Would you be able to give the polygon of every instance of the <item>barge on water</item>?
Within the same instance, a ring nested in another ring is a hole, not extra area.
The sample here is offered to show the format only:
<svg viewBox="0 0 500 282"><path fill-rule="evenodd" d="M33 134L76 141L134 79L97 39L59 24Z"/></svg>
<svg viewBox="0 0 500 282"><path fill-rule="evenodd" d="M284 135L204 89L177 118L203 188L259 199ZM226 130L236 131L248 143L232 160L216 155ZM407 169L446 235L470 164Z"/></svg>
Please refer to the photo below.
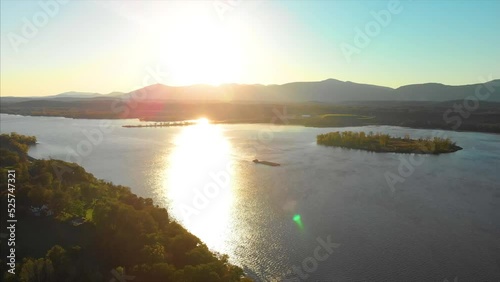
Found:
<svg viewBox="0 0 500 282"><path fill-rule="evenodd" d="M272 162L266 161L261 161L257 159L254 159L253 162L255 163L262 164L270 166L281 166L279 165L281 164Z"/></svg>

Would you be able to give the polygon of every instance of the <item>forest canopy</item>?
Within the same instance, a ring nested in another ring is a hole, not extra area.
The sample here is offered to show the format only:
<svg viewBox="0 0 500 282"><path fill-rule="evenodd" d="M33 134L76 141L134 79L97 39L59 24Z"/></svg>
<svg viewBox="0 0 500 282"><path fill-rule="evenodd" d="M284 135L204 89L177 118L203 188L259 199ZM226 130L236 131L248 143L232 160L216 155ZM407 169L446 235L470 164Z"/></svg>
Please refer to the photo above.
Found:
<svg viewBox="0 0 500 282"><path fill-rule="evenodd" d="M376 133L371 132L367 134L364 132L354 132L350 131L338 132L339 131L317 135L317 144L321 145L364 150L378 152L418 153L419 154L436 154L454 152L463 148L458 146L448 138L439 138L441 137L412 139L407 135L402 138L396 137L392 137L388 134Z"/></svg>

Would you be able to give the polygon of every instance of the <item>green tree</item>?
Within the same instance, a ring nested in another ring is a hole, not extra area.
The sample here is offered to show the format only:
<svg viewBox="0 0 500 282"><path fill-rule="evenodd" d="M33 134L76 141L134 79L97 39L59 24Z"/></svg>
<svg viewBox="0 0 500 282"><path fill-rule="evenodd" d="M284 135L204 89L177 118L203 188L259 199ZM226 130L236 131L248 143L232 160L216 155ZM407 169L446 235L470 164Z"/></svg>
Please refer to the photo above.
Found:
<svg viewBox="0 0 500 282"><path fill-rule="evenodd" d="M28 259L23 263L19 276L21 282L49 282L56 281L54 275L54 269L51 261L52 260L48 259L41 258L36 260Z"/></svg>

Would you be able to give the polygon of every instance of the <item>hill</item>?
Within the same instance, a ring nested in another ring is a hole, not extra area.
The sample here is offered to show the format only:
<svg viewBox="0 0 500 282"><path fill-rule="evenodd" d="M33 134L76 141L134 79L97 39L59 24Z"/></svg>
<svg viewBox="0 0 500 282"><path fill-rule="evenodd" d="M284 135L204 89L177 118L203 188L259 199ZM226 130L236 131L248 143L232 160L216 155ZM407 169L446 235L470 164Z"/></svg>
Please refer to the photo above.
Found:
<svg viewBox="0 0 500 282"><path fill-rule="evenodd" d="M281 85L237 84L226 84L218 86L204 85L178 86L168 86L160 84L155 84L127 93L115 92L108 94L70 92L44 97L2 97L0 101L4 103L43 99L60 100L77 99L128 98L134 95L139 95L149 100L156 100L186 102L193 101L242 102L273 102L286 103L307 102L336 103L354 101L419 101L436 102L452 100L462 100L480 93L491 93L485 100L492 102L500 102L500 79L495 80L482 84L452 86L436 83L417 84L403 86L396 89L380 86L343 81L332 79L315 82L294 82Z"/></svg>
<svg viewBox="0 0 500 282"><path fill-rule="evenodd" d="M218 101L233 102L237 101L252 102L279 102L283 103L302 102L336 103L350 101L423 101L434 102L465 99L469 96L475 96L477 88L483 88L492 93L487 100L500 102L500 80L494 80L484 84L478 84L458 86L450 86L436 83L409 85L395 89L380 86L328 79L323 81L315 82L297 82L280 85L252 85L228 84L219 86L199 85L180 87L175 87L158 84L139 89L126 95L137 93L144 94L150 100L196 101Z"/></svg>

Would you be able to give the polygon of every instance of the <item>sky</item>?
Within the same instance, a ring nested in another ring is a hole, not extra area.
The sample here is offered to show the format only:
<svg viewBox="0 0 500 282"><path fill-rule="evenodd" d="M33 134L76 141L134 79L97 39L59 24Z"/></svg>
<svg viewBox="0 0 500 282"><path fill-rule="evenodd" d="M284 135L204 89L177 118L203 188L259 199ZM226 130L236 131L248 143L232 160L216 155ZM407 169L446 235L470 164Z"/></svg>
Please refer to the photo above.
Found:
<svg viewBox="0 0 500 282"><path fill-rule="evenodd" d="M236 0L202 1L86 1L77 0L6 1L1 0L1 39L1 96L46 96L71 91L100 93L127 92L155 83L174 85L237 83L250 84L281 84L298 81L320 81L328 78L393 87L411 84L434 82L452 85L481 83L490 78L500 78L500 37L497 32L500 28L500 1L311 1L256 1Z"/></svg>

